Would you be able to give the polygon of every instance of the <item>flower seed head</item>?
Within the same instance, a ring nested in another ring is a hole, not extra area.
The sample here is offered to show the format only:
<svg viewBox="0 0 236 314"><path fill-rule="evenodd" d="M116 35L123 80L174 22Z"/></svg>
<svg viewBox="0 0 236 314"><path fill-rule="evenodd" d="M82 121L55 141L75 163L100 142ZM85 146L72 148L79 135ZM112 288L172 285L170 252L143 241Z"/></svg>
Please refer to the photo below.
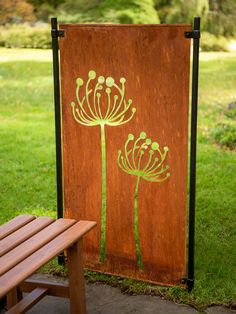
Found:
<svg viewBox="0 0 236 314"><path fill-rule="evenodd" d="M98 83L103 84L105 82L105 78L103 76L99 76L98 79Z"/></svg>
<svg viewBox="0 0 236 314"><path fill-rule="evenodd" d="M140 135L141 140L142 139L146 139L147 136L145 132L141 132Z"/></svg>
<svg viewBox="0 0 236 314"><path fill-rule="evenodd" d="M94 70L90 70L88 74L88 76L90 79L94 79L96 76L96 72Z"/></svg>
<svg viewBox="0 0 236 314"><path fill-rule="evenodd" d="M106 82L106 84L108 87L112 87L114 84L114 79L111 77L107 77Z"/></svg>
<svg viewBox="0 0 236 314"><path fill-rule="evenodd" d="M130 140L134 140L134 135L130 133L128 136L129 141Z"/></svg>
<svg viewBox="0 0 236 314"><path fill-rule="evenodd" d="M93 126L100 125L118 126L129 122L133 117L137 109L131 107L132 103L132 99L126 99L125 83L126 79L123 77L119 78L119 84L117 85L114 78L110 76L105 77L93 70L88 71L86 81L79 77L76 81L76 93L77 103L71 103L73 116L77 122L83 125ZM80 90L81 85L86 85L85 91ZM77 110L74 108L78 107Z"/></svg>
<svg viewBox="0 0 236 314"><path fill-rule="evenodd" d="M159 144L157 142L153 142L151 147L152 147L153 150L158 150L159 148Z"/></svg>
<svg viewBox="0 0 236 314"><path fill-rule="evenodd" d="M77 78L76 82L79 87L83 85L83 79L81 78Z"/></svg>

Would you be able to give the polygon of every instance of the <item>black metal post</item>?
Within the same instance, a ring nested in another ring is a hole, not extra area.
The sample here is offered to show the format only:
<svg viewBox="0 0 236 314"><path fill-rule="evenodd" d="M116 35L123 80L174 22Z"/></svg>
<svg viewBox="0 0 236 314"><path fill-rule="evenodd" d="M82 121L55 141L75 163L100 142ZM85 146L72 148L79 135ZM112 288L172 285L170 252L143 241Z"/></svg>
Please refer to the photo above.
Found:
<svg viewBox="0 0 236 314"><path fill-rule="evenodd" d="M193 38L193 46L192 81L192 90L191 113L191 133L190 156L190 188L189 211L189 236L188 259L188 276L187 285L189 293L193 289L194 283L194 253L195 231L195 202L196 180L196 153L197 131L197 120L198 98L198 85L199 63L199 49L200 27L200 17L194 17Z"/></svg>
<svg viewBox="0 0 236 314"><path fill-rule="evenodd" d="M54 90L54 98L55 120L55 128L56 150L56 171L57 193L57 217L62 219L63 215L63 192L62 185L63 187L62 176L62 162L61 139L61 120L60 97L60 86L59 67L58 44L58 35L57 18L51 18L51 28L52 42L53 64L53 68ZM59 264L64 264L64 256L59 254L58 259Z"/></svg>

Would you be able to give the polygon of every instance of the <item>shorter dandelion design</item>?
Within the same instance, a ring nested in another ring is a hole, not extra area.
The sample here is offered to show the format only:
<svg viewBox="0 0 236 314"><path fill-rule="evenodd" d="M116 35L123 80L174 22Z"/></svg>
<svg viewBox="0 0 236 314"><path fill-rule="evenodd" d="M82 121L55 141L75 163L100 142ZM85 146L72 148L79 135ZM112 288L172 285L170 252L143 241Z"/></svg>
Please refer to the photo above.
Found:
<svg viewBox="0 0 236 314"><path fill-rule="evenodd" d="M101 225L101 238L100 257L100 261L104 263L106 246L106 146L105 127L106 125L114 127L122 125L130 121L133 117L136 111L136 108L132 107L132 98L126 99L126 87L125 89L126 79L121 77L118 84L113 77L109 76L105 78L104 76L98 76L94 70L90 70L88 73L88 78L86 82L81 78L76 79L76 96L77 104L74 102L71 103L74 120L84 126L100 126L101 134L101 150L102 172L102 194Z"/></svg>
<svg viewBox="0 0 236 314"><path fill-rule="evenodd" d="M146 132L141 132L139 136L136 140L133 134L129 134L124 146L124 151L119 150L118 153L118 160L117 158L118 165L123 171L129 174L137 177L137 179L134 194L134 233L135 239L136 253L138 261L138 267L143 270L143 264L141 251L140 244L139 234L138 217L138 195L140 179L152 182L162 182L166 180L170 177L169 166L164 164L169 150L168 147L164 147L162 152L157 142L153 142L150 138L147 138Z"/></svg>

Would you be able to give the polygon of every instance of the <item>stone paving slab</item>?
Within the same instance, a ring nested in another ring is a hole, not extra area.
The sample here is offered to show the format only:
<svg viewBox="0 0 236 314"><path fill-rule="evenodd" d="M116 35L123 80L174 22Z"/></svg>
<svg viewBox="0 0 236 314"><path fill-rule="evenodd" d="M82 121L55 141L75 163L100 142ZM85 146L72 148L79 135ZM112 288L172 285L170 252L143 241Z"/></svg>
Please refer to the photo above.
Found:
<svg viewBox="0 0 236 314"><path fill-rule="evenodd" d="M132 296L121 293L120 289L103 284L86 284L87 314L164 314L177 314L200 313L200 312L194 309L189 306L176 304L170 301L164 300L158 296L138 295L132 295ZM40 314L44 313L57 314L69 314L69 301L66 299L50 297L48 296L41 301L28 312L30 314ZM229 314L234 312L222 307L218 306L208 308L204 313L213 314Z"/></svg>
<svg viewBox="0 0 236 314"><path fill-rule="evenodd" d="M167 300L165 300L158 296L140 295L130 295L121 293L120 289L108 286L104 284L98 283L93 284L89 283L86 286L87 314L166 314L178 314L201 313L187 305L179 305ZM68 299L47 296L42 300L29 311L26 313L33 314L69 314L69 303ZM231 314L236 312L220 306L215 306L207 309L204 313L213 314ZM57 278L45 275L38 274L33 276L34 279L47 280L63 282L63 278ZM0 312L2 314L5 312Z"/></svg>
<svg viewBox="0 0 236 314"><path fill-rule="evenodd" d="M165 314L177 314L198 313L197 311L187 306L180 306L168 301L162 300L161 298L144 295L131 296L122 294L118 288L114 288L103 284L88 284L86 287L87 311L88 314L129 314L133 313L138 314L152 314L156 313ZM43 313L58 314L69 314L69 301L61 298L54 298L47 296L28 312L30 314L39 314Z"/></svg>
<svg viewBox="0 0 236 314"><path fill-rule="evenodd" d="M234 310L231 311L231 310L225 307L221 306L211 306L213 307L209 307L206 311L206 313L211 314L227 314L232 313L230 314L236 313L236 311Z"/></svg>

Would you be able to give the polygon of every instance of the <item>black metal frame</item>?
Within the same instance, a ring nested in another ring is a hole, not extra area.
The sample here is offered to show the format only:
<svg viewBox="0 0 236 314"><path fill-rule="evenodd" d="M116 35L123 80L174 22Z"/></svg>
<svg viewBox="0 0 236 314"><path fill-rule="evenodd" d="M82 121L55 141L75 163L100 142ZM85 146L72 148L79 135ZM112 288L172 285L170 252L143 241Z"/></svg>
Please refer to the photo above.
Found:
<svg viewBox="0 0 236 314"><path fill-rule="evenodd" d="M195 227L195 203L196 181L196 159L197 137L197 120L198 98L198 86L199 64L199 56L200 22L200 17L195 17L194 22L193 31L185 33L185 38L193 38L193 48L192 71L192 87L191 110L191 130L190 153L190 170L189 211L189 231L188 254L188 278L183 279L183 282L187 284L187 287L189 292L193 289L194 283L194 263Z"/></svg>
<svg viewBox="0 0 236 314"><path fill-rule="evenodd" d="M189 32L185 32L185 37L193 40L193 50L192 73L192 89L191 112L191 133L190 156L190 185L189 208L189 231L188 254L188 277L183 279L183 283L187 284L187 287L189 292L193 289L194 283L194 249L195 227L195 202L196 180L196 152L197 130L197 119L198 97L198 84L199 62L199 50L200 28L200 17L194 17L194 23L193 30ZM64 37L64 30L58 30L57 22L57 18L52 18L51 21L52 46L53 56L53 66L54 88L55 121L56 147L56 160L57 182L57 214L58 218L63 217L63 198L62 165L61 138L61 119L60 96L59 58L58 55L58 37ZM60 264L64 264L64 258L62 254L58 259Z"/></svg>
<svg viewBox="0 0 236 314"><path fill-rule="evenodd" d="M53 58L53 68L54 90L54 97L55 119L55 127L56 149L56 167L57 189L57 214L58 218L63 218L63 197L62 184L63 186L62 179L62 163L61 140L61 120L60 97L60 86L59 67L58 44L58 35L57 22L57 18L52 18L51 21L52 46Z"/></svg>
<svg viewBox="0 0 236 314"><path fill-rule="evenodd" d="M62 170L62 159L61 136L61 117L60 94L60 77L59 66L58 43L58 36L64 36L64 32L62 30L58 30L57 22L57 18L51 18L51 30L52 42L53 64L53 69L54 91L54 98L55 120L55 128L56 150L56 172L57 194L57 217L62 219L63 215L63 191ZM60 265L64 264L64 255L63 253L58 256L58 261Z"/></svg>

